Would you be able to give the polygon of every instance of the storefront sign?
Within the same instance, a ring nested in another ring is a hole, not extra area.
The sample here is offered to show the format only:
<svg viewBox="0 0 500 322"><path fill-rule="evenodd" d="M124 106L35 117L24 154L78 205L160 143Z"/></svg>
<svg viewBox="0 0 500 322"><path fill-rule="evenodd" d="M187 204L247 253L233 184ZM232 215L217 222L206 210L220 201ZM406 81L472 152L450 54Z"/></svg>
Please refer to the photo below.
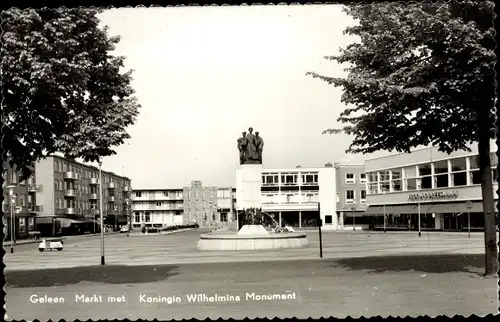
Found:
<svg viewBox="0 0 500 322"><path fill-rule="evenodd" d="M453 199L458 197L458 191L441 191L437 192L428 192L412 194L409 195L409 201L430 201L446 199Z"/></svg>

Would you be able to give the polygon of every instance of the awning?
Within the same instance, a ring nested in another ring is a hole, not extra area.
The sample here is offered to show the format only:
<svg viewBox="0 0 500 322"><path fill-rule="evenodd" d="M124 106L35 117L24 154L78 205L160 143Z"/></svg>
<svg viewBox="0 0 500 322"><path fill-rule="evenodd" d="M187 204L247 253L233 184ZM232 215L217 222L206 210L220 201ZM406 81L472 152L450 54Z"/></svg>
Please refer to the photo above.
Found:
<svg viewBox="0 0 500 322"><path fill-rule="evenodd" d="M483 212L483 206L481 201L471 202L471 207L469 210L465 202L434 203L420 203L420 213L465 213L469 211L473 213ZM389 205L385 206L385 214L419 214L419 209L418 204L408 204L404 205ZM369 206L364 215L384 215L384 206L376 205L378 206ZM497 208L497 204L495 201L495 212L498 212Z"/></svg>

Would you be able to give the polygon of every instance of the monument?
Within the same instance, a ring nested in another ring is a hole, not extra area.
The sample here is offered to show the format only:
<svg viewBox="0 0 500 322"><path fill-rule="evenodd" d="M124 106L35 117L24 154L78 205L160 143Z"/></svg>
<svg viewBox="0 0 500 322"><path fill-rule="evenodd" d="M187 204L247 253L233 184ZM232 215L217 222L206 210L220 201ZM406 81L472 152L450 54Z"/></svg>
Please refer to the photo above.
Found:
<svg viewBox="0 0 500 322"><path fill-rule="evenodd" d="M254 129L250 127L247 132L242 132L242 136L237 139L237 146L239 153L239 160L240 168L236 170L236 206L238 225L238 230L236 233L232 232L219 232L206 234L202 234L198 243L198 250L204 251L229 250L227 251L291 248L303 247L308 245L308 240L305 233L271 233L261 224L263 213L261 207L262 160L264 141L259 132L254 133ZM240 222L244 223L240 226Z"/></svg>

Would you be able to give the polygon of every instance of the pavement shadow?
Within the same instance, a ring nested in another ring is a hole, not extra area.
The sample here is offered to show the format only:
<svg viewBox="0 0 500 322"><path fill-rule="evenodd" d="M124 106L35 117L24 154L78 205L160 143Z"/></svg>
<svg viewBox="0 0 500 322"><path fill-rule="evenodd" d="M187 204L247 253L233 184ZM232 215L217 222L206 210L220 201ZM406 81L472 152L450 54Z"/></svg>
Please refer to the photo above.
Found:
<svg viewBox="0 0 500 322"><path fill-rule="evenodd" d="M418 255L396 256L379 256L359 258L348 258L332 261L325 265L325 267L339 267L346 268L350 270L366 270L370 273L392 272L415 271L427 273L436 273L465 272L480 275L484 268L484 255L468 254L461 255L451 254L441 254L439 255Z"/></svg>
<svg viewBox="0 0 500 322"><path fill-rule="evenodd" d="M95 266L36 270L16 271L4 271L7 288L45 287L71 285L83 282L90 282L110 284L149 283L165 280L176 275L180 274L178 266L170 265L165 265L159 266L149 265L147 266Z"/></svg>

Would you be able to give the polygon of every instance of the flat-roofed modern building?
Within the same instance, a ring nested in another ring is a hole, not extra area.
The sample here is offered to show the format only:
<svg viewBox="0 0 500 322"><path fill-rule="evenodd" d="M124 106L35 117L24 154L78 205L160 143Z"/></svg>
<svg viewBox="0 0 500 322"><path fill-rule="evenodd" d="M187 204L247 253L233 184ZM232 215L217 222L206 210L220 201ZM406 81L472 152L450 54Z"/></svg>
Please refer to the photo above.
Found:
<svg viewBox="0 0 500 322"><path fill-rule="evenodd" d="M355 226L361 228L365 228L367 225L367 219L364 214L367 208L366 203L366 182L365 164L352 164L347 160L345 160L334 164L336 175L336 183L337 191L336 198L337 206L336 204L337 217L339 229L351 229Z"/></svg>
<svg viewBox="0 0 500 322"><path fill-rule="evenodd" d="M336 212L336 202L335 197L336 193L335 174L335 169L332 164L328 164L321 168L305 168L299 167L291 169L262 169L261 203L262 211L266 214L264 218L268 223L277 222L280 226L287 225L298 227L316 227L318 224L318 218L322 218L323 226L327 229L338 229L338 222ZM320 215L318 212L318 205L320 208ZM267 217L271 216L274 220Z"/></svg>
<svg viewBox="0 0 500 322"><path fill-rule="evenodd" d="M131 194L132 204L132 229L151 228L164 228L169 226L184 225L183 215L184 201L183 199L184 195L182 189L134 189Z"/></svg>
<svg viewBox="0 0 500 322"><path fill-rule="evenodd" d="M472 152L462 151L457 151L450 154L439 152L437 148L431 147L417 150L411 153L406 153L371 159L365 162L365 168L367 175L367 202L368 208L365 215L373 215L373 226L379 229L383 226L385 213L387 229L418 229L419 216L421 229L432 230L444 230L459 231L468 229L468 214L470 214L470 223L471 229L484 229L483 209L477 148L473 147ZM498 159L495 152L491 152L490 156L494 181L493 186L494 191L498 190L497 173ZM498 194L494 193L496 199Z"/></svg>
<svg viewBox="0 0 500 322"><path fill-rule="evenodd" d="M44 236L52 236L64 234L77 234L99 230L96 220L99 216L99 168L85 164L70 158L53 155L35 163L34 174L26 180L21 181L19 171L8 166L7 162L4 162L5 178L3 185L4 198L3 203L4 214L10 213L9 192L6 186L13 186L15 195L14 203L15 216L13 216L16 236L20 238L27 237L35 231ZM116 227L127 224L127 218L129 213L131 182L129 178L107 171L102 170L103 190L103 213L106 224ZM10 227L10 216L3 216L4 225Z"/></svg>

